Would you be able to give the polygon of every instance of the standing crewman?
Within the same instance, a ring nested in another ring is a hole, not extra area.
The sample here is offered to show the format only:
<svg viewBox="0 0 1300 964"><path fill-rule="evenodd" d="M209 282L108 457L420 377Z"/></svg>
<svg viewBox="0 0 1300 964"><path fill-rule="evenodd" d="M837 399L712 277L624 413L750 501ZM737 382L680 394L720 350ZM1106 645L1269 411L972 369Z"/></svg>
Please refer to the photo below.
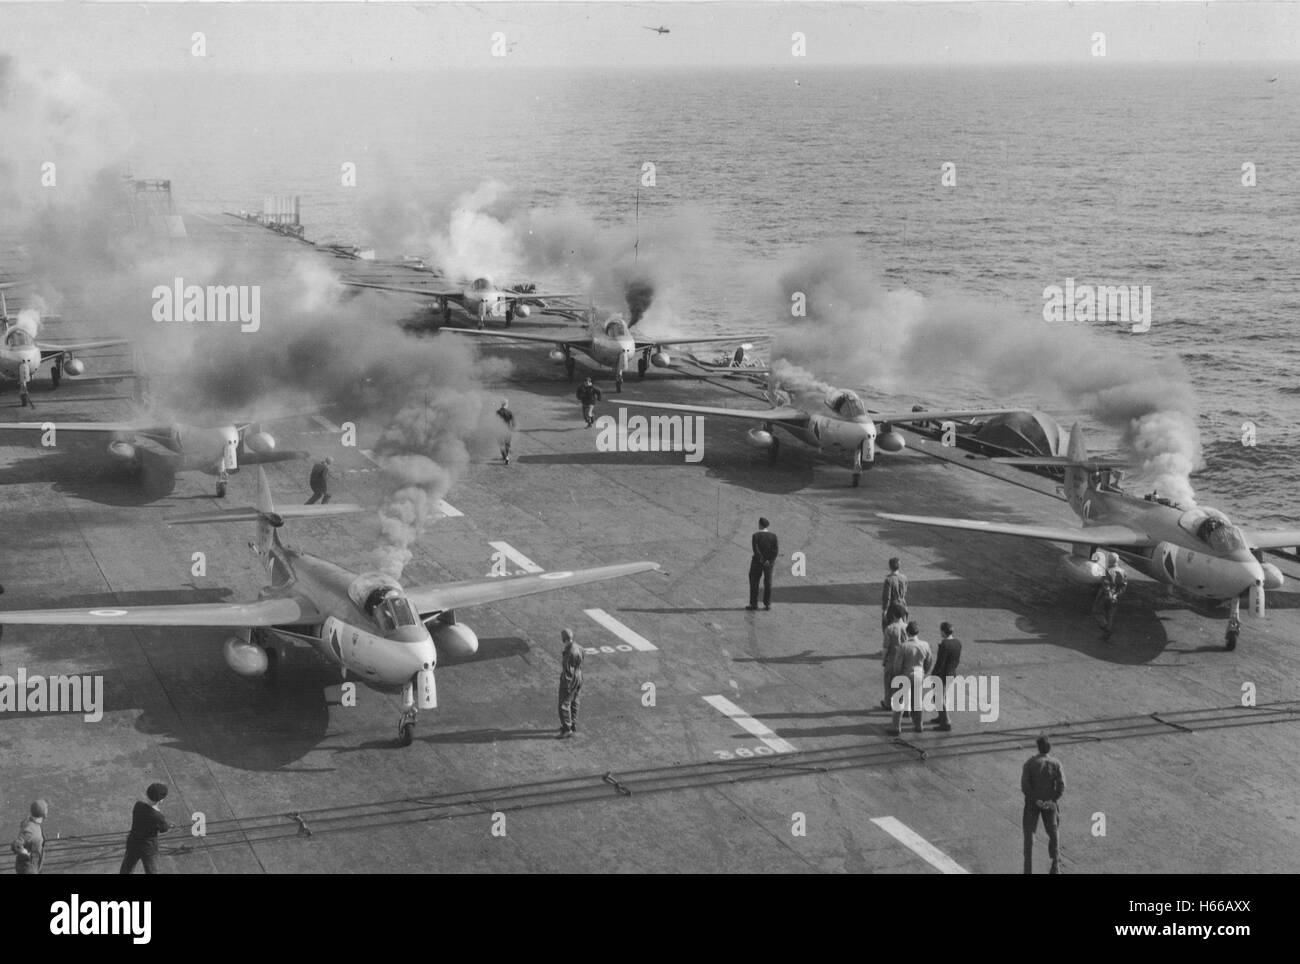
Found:
<svg viewBox="0 0 1300 964"><path fill-rule="evenodd" d="M159 809L161 802L168 794L168 787L161 783L153 783L146 790L147 801L136 801L132 814L132 825L126 843L126 850L119 873L125 875L131 874L137 862L143 862L145 873L151 875L158 873L158 835L170 830L171 826Z"/></svg>
<svg viewBox="0 0 1300 964"><path fill-rule="evenodd" d="M582 414L588 428L594 424L594 404L602 399L602 393L593 383L591 378L587 377L577 390L576 395L582 406Z"/></svg>
<svg viewBox="0 0 1300 964"><path fill-rule="evenodd" d="M763 582L763 602L765 611L772 609L770 604L774 564L779 555L779 545L777 536L769 530L770 521L763 516L758 520L759 528L753 535L751 540L752 554L749 576L749 603L746 609L752 611L757 610L758 590L760 578Z"/></svg>
<svg viewBox="0 0 1300 964"><path fill-rule="evenodd" d="M933 656L928 642L919 639L919 627L915 621L909 621L906 627L907 637L897 651L894 662L896 691L890 696L893 707L892 723L887 733L893 736L901 735L900 724L903 713L907 711L911 715L914 732L923 732L922 701L924 677L928 675L933 664Z"/></svg>
<svg viewBox="0 0 1300 964"><path fill-rule="evenodd" d="M34 410L34 406L30 400L29 385L32 375L28 361L25 359L19 363L18 370L18 376L20 400L20 407L26 406Z"/></svg>
<svg viewBox="0 0 1300 964"><path fill-rule="evenodd" d="M1037 738L1038 754L1026 761L1022 770L1021 789L1024 796L1023 824L1024 846L1024 874L1032 874L1033 841L1040 815L1048 837L1049 855L1051 859L1050 874L1059 874L1059 825L1060 819L1059 802L1066 787L1061 764L1050 755L1051 745L1046 735Z"/></svg>
<svg viewBox="0 0 1300 964"><path fill-rule="evenodd" d="M28 818L21 823L18 837L12 842L12 849L15 855L15 873L19 875L35 875L40 873L43 862L45 841L42 823L48 815L48 805L44 799L38 799L30 805Z"/></svg>
<svg viewBox="0 0 1300 964"><path fill-rule="evenodd" d="M478 329L483 331L489 312L489 307L485 298L478 301Z"/></svg>
<svg viewBox="0 0 1300 964"><path fill-rule="evenodd" d="M1113 635L1113 630L1119 599L1127 589L1127 574L1122 567L1117 553L1111 552L1106 554L1106 569L1102 581L1099 585L1093 608L1093 614L1103 631L1102 639L1109 642Z"/></svg>
<svg viewBox="0 0 1300 964"><path fill-rule="evenodd" d="M888 613L891 604L898 603L906 612L907 608L906 596L907 590L907 580L900 570L901 563L899 557L891 557L888 562L890 570L883 583L881 608L882 612L882 632L888 623Z"/></svg>
<svg viewBox="0 0 1300 964"><path fill-rule="evenodd" d="M896 674L895 666L898 650L906 638L906 630L908 619L908 612L905 606L894 602L887 611L882 651L883 697L879 705L886 710L891 708L891 697L893 689L893 679Z"/></svg>
<svg viewBox="0 0 1300 964"><path fill-rule="evenodd" d="M332 463L332 457L327 457L313 466L310 475L309 483L313 494L305 504L312 505L319 501L323 504L327 504L330 500L330 494L328 490L328 486Z"/></svg>
<svg viewBox="0 0 1300 964"><path fill-rule="evenodd" d="M500 450L504 464L508 466L510 462L510 451L515 425L515 415L510 411L508 400L503 398L496 413L504 424L500 442Z"/></svg>
<svg viewBox="0 0 1300 964"><path fill-rule="evenodd" d="M953 629L950 623L944 622L940 625L941 637L933 668L932 675L939 679L942 700L936 725L940 731L950 731L952 728L948 714L948 680L955 676L960 661L962 644L953 634Z"/></svg>
<svg viewBox="0 0 1300 964"><path fill-rule="evenodd" d="M583 658L583 651L576 643L572 629L562 629L561 639L564 644L561 655L561 673L559 687L559 703L558 707L561 727L558 739L571 738L577 731L579 704L579 695L582 684L582 675L581 666Z"/></svg>

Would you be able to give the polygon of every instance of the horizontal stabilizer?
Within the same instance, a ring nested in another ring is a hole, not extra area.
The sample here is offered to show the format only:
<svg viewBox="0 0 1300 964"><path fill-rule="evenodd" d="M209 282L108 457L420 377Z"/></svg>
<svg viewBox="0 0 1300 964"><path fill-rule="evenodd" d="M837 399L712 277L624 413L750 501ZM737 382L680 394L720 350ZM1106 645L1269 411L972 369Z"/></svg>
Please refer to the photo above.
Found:
<svg viewBox="0 0 1300 964"><path fill-rule="evenodd" d="M1041 457L996 457L989 460L997 463L1026 466L1037 466L1067 468L1080 468L1090 471L1115 468L1132 469L1139 467L1137 463L1123 459L1091 458L1083 460L1073 460L1064 456L1043 456Z"/></svg>
<svg viewBox="0 0 1300 964"><path fill-rule="evenodd" d="M287 507L275 510L267 514L272 519L277 518L281 520L353 514L366 511L365 507L355 504L338 503L327 505L301 506ZM175 518L166 520L168 524L200 524L230 522L254 522L263 520L263 513L251 506L244 506L233 510Z"/></svg>

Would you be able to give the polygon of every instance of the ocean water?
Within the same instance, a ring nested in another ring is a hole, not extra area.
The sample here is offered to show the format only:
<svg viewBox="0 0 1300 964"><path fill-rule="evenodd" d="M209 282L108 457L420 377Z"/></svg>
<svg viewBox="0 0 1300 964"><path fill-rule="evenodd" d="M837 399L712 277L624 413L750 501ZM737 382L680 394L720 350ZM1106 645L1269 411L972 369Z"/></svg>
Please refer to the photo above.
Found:
<svg viewBox="0 0 1300 964"><path fill-rule="evenodd" d="M516 216L534 206L558 208L610 232L605 246L640 240L639 257L672 265L676 309L698 330L782 330L791 320L756 291L792 262L826 256L882 298L953 299L1043 325L1044 288L1065 283L1151 286L1151 329L1135 335L1114 322L1057 322L1091 329L1094 361L1175 363L1186 375L1168 375L1171 397L1189 385L1206 466L1191 479L1198 499L1254 524L1300 524L1295 478L1300 465L1300 342L1295 333L1300 296L1300 69L1284 65L1122 67L1076 67L442 72L371 75L124 75L108 88L130 127L134 174L171 178L178 205L189 211L256 210L266 193L298 194L308 238L379 246L382 254L430 253L424 239L444 230L455 198L496 181L509 188L507 209ZM1117 433L1035 389L993 383L944 364L929 375L882 386L882 397L957 404L1032 403L1094 426L1099 449L1115 444ZM575 245L570 262L558 257L546 281L565 285L581 274L583 251ZM870 389L871 372L839 370L827 359L819 377ZM644 161L655 163L655 186L638 187ZM357 165L358 187L341 184L341 165ZM939 182L943 163L956 164L956 186ZM1255 446L1241 442L1246 421L1255 424ZM1246 163L1254 165L1256 186L1241 184ZM872 349L869 332L846 355Z"/></svg>

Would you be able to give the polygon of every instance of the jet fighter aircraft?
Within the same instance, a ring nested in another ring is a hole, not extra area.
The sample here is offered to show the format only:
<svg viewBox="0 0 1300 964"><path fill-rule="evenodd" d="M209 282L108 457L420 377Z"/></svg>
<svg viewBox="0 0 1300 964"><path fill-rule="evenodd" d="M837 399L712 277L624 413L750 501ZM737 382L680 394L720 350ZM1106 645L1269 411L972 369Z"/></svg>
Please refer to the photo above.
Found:
<svg viewBox="0 0 1300 964"><path fill-rule="evenodd" d="M498 287L487 277L480 277L460 288L427 288L343 279L346 286L410 294L433 299L438 303L445 325L451 322L450 302L458 303L469 315L477 318L479 330L484 328L487 318L502 319L509 328L515 317L529 317L532 305L544 311L551 307L545 299L563 299L576 297L570 294L537 292L535 285L518 285L511 288Z"/></svg>
<svg viewBox="0 0 1300 964"><path fill-rule="evenodd" d="M21 405L30 405L29 383L37 374L41 365L49 363L52 388L58 389L63 374L80 375L85 371L85 362L74 356L75 352L130 344L127 339L114 339L65 344L54 344L38 340L35 333L39 316L34 309L26 309L13 319L7 314L8 307L4 300L3 290L14 287L18 282L8 282L0 286L0 388L7 381L18 382ZM25 317L31 312L30 321Z"/></svg>
<svg viewBox="0 0 1300 964"><path fill-rule="evenodd" d="M1067 457L993 459L1016 465L1046 465L1065 469L1065 491L1070 506L1082 521L1082 527L1009 524L976 520L876 513L882 518L905 523L1010 535L1070 544L1073 551L1060 559L1065 576L1075 583L1096 586L1105 577L1104 565L1092 558L1097 549L1115 553L1139 571L1157 581L1180 588L1194 596L1217 601L1230 600L1232 612L1226 648L1235 648L1237 603L1241 594L1251 589L1266 590L1280 588L1285 579L1277 566L1261 561L1262 550L1300 546L1300 529L1256 531L1236 527L1222 512L1205 506L1188 508L1152 495L1140 499L1119 490L1111 471L1127 463L1088 457L1082 428L1076 424L1071 433Z"/></svg>
<svg viewBox="0 0 1300 964"><path fill-rule="evenodd" d="M667 34L671 32L670 29L665 26L654 27L646 26L645 29L653 31L661 35Z"/></svg>
<svg viewBox="0 0 1300 964"><path fill-rule="evenodd" d="M141 473L147 458L159 459L172 475L180 471L197 471L217 477L215 495L225 497L230 473L238 471L241 465L267 463L306 458L309 452L276 449L276 439L263 429L261 421L203 427L140 420L126 423L89 422L41 422L0 423L0 432L14 430L46 434L52 431L55 445L60 433L111 435L107 453L134 474ZM275 421L295 416L286 413L264 421Z"/></svg>
<svg viewBox="0 0 1300 964"><path fill-rule="evenodd" d="M616 389L621 392L624 373L636 355L639 375L643 378L651 364L664 369L671 366L671 356L666 349L677 345L740 342L750 339L760 340L770 336L755 333L729 335L664 339L635 337L631 331L632 326L620 315L615 314L601 323L590 316L588 334L585 338L568 339L545 335L478 331L469 329L445 328L441 330L467 335L549 343L555 346L550 353L551 360L565 365L567 377L571 380L577 367L573 352L579 351L589 356L598 364L614 371Z"/></svg>
<svg viewBox="0 0 1300 964"><path fill-rule="evenodd" d="M889 452L899 452L907 445L903 436L892 428L893 424L972 417L995 414L991 411L913 411L897 414L869 413L858 394L848 389L831 389L827 392L788 389L780 386L773 377L769 377L766 394L771 407L764 409L740 409L653 402L619 401L625 405L702 415L744 419L763 423L762 427L749 430L747 437L752 446L768 451L773 460L777 457L781 445L773 430L779 427L801 442L819 450L828 447L852 453L853 466L852 486L859 486L863 469L873 463L877 447Z"/></svg>
<svg viewBox="0 0 1300 964"><path fill-rule="evenodd" d="M459 609L616 578L659 568L654 562L635 562L574 571L555 571L496 578L489 577L402 590L395 578L381 573L354 573L326 560L283 545L277 531L287 519L334 515L363 511L360 506L336 504L275 509L264 470L258 468L258 506L169 520L176 524L252 521L257 523L256 549L271 581L255 602L139 606L103 606L95 608L0 612L0 625L190 626L228 627L238 632L224 641L223 654L229 667L243 677L255 678L274 673L279 661L278 643L311 645L333 663L377 689L401 690L403 709L398 726L399 744L411 744L419 709L437 708L434 671L439 653L465 658L477 652L478 638L471 628L456 618Z"/></svg>

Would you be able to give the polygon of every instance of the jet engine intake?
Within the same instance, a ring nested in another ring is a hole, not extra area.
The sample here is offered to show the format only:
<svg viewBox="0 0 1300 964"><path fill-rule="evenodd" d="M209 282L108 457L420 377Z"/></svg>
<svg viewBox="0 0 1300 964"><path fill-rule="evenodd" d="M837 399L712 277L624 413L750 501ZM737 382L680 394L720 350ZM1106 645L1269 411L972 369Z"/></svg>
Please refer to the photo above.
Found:
<svg viewBox="0 0 1300 964"><path fill-rule="evenodd" d="M562 349L554 348L549 353L550 360L556 363L563 363L566 357L566 354Z"/></svg>
<svg viewBox="0 0 1300 964"><path fill-rule="evenodd" d="M240 637L228 637L223 644L223 655L229 667L241 677L254 678L266 675L269 663L267 653L263 648Z"/></svg>

